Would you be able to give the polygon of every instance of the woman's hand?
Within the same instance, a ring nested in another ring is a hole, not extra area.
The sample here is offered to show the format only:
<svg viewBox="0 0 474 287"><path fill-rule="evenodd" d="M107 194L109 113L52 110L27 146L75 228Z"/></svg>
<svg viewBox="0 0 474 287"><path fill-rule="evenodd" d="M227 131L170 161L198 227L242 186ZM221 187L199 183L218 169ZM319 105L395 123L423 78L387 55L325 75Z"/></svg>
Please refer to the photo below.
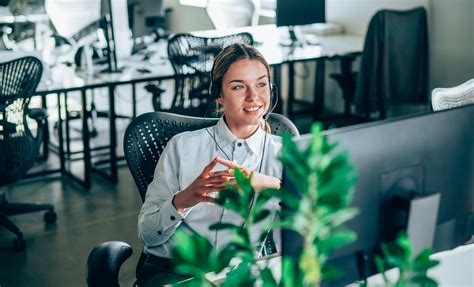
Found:
<svg viewBox="0 0 474 287"><path fill-rule="evenodd" d="M211 173L211 170L215 167L218 162L218 158L214 158L210 164L206 166L200 175L187 187L183 190L177 193L174 197L172 203L176 209L180 212L184 211L184 209L191 207L201 202L214 202L214 198L208 195L210 194L208 193L217 192L224 189L224 183L231 180L228 176Z"/></svg>
<svg viewBox="0 0 474 287"><path fill-rule="evenodd" d="M258 192L266 188L271 188L280 189L281 183L278 178L262 174L243 167L232 162L221 158L216 158L217 163L219 163L229 168L229 170L222 171L216 172L211 173L212 176L224 176L230 178L234 178L234 168L238 168L246 177L253 173L251 180L251 184L254 189ZM233 179L230 183L234 184L235 182Z"/></svg>

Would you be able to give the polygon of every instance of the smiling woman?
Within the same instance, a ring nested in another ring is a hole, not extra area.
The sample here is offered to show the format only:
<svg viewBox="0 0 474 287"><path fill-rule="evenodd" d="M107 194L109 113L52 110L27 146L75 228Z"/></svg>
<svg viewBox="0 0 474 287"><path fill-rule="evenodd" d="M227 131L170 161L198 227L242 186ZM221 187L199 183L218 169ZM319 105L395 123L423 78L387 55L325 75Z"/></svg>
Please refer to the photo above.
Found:
<svg viewBox="0 0 474 287"><path fill-rule="evenodd" d="M251 46L243 44L233 44L223 49L215 59L211 75L211 95L222 107L223 115L215 126L195 131L178 134L169 141L158 162L153 181L148 187L146 197L139 216L138 228L139 236L144 244L147 258L137 275L138 286L159 286L184 277L174 273L169 254L175 243L175 232L179 229L205 236L219 250L231 240L228 231L220 230L209 230L209 226L216 222L226 222L238 225L245 221L241 216L214 203L215 194L224 188L226 183L235 183L234 168L238 168L246 175L252 174L251 184L257 191L266 188L279 188L282 168L276 156L281 148L281 138L268 133L265 119L271 105L271 82L268 64L258 50ZM251 241L256 250L260 250L261 240L255 236ZM269 202L268 209L277 210L277 200ZM261 234L263 225L254 226L253 234Z"/></svg>

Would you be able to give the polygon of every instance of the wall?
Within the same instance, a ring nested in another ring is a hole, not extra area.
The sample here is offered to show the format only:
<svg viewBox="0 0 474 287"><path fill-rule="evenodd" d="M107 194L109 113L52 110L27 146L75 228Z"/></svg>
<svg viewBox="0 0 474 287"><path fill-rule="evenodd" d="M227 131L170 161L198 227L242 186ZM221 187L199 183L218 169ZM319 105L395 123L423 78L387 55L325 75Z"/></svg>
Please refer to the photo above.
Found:
<svg viewBox="0 0 474 287"><path fill-rule="evenodd" d="M430 0L432 8L431 21L430 49L431 55L431 69L430 85L432 88L437 87L448 87L457 85L469 79L474 77L474 0Z"/></svg>

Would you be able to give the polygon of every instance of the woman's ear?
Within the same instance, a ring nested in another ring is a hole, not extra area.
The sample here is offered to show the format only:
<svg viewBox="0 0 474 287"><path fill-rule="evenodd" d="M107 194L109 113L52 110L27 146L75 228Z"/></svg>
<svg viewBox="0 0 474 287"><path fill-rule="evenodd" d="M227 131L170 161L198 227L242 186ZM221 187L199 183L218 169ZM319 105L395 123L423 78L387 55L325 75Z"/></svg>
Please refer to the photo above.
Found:
<svg viewBox="0 0 474 287"><path fill-rule="evenodd" d="M223 99L221 95L218 97L217 96L217 100L216 98L218 104L223 105Z"/></svg>

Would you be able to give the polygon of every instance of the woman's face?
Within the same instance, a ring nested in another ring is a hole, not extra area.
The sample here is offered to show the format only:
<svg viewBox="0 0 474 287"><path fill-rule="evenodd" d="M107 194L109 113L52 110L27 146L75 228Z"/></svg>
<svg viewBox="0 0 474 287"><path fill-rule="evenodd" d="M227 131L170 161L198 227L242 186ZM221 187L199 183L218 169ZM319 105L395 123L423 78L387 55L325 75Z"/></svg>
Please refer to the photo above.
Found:
<svg viewBox="0 0 474 287"><path fill-rule="evenodd" d="M230 130L239 138L250 136L260 124L263 116L269 108L270 96L270 85L268 72L264 64L257 60L243 59L232 64L224 75L222 83L221 93L218 102L223 105L226 122Z"/></svg>

